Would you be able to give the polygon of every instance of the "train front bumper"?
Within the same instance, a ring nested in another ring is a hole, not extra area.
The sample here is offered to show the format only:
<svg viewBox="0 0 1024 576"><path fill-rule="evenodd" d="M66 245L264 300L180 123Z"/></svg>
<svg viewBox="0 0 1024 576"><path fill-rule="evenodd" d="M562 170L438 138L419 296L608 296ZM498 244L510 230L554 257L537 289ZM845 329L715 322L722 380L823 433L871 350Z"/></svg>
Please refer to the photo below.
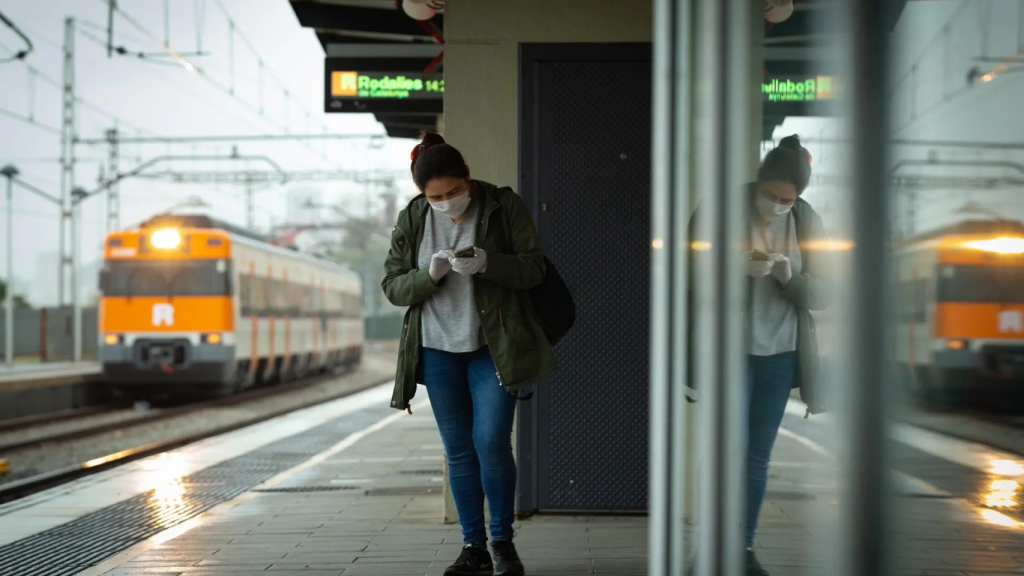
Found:
<svg viewBox="0 0 1024 576"><path fill-rule="evenodd" d="M965 346L961 349L948 349L935 352L933 358L933 380L939 387L948 391L977 392L1017 392L1024 393L1024 344L1015 341L1006 343L991 342L975 346Z"/></svg>
<svg viewBox="0 0 1024 576"><path fill-rule="evenodd" d="M101 343L99 354L104 376L108 382L116 384L130 384L144 386L159 384L195 384L201 386L233 384L236 375L235 346L226 340L214 344L203 341L199 336L182 335L178 336L144 336L123 338L118 343Z"/></svg>

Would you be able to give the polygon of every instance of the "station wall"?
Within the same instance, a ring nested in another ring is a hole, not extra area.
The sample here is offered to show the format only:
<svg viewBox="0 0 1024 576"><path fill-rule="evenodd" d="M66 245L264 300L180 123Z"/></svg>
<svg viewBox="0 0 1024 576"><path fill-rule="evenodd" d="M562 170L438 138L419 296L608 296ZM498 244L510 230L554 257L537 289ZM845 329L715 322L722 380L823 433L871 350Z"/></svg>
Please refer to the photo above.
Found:
<svg viewBox="0 0 1024 576"><path fill-rule="evenodd" d="M652 6L650 0L516 0L447 0L445 7L445 64L444 137L464 153L473 176L496 184L514 186L518 181L518 153L519 105L518 101L519 47L520 43L651 42Z"/></svg>

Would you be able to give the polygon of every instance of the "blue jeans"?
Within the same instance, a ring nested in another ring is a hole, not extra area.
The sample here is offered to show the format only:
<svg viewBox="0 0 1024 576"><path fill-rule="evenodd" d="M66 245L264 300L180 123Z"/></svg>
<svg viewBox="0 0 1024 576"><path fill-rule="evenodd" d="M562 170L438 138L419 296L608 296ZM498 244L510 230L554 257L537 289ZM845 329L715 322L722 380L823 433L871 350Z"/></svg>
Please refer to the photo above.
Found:
<svg viewBox="0 0 1024 576"><path fill-rule="evenodd" d="M424 381L446 453L449 469L450 485L462 528L465 544L484 545L487 540L484 518L484 495L490 506L490 530L493 541L511 541L513 537L514 507L517 476L511 437L517 399L501 386L488 347L469 353L450 353L424 347L422 356Z"/></svg>
<svg viewBox="0 0 1024 576"><path fill-rule="evenodd" d="M797 352L789 352L770 356L749 356L748 391L748 419L747 472L748 476L747 503L746 546L752 549L760 512L766 491L769 461L796 375L797 363Z"/></svg>

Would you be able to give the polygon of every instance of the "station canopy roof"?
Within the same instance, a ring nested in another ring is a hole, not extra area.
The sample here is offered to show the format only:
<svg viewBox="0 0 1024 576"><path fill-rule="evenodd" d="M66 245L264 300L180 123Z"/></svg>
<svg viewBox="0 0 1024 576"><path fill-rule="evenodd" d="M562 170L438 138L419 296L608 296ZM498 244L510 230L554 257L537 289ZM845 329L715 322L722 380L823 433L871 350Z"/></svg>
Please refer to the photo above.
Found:
<svg viewBox="0 0 1024 576"><path fill-rule="evenodd" d="M368 53L373 53L375 44L382 53L386 50L385 45L417 46L428 51L435 47L438 54L442 48L433 36L444 34L444 13L439 13L427 23L418 22L402 12L400 0L289 0L301 26L314 30L327 55L332 55L332 46L364 44ZM839 71L833 48L836 35L842 33L843 19L829 17L829 11L839 10L842 4L831 0L801 0L796 2L794 14L787 21L766 26L764 60L766 78L794 78L833 74ZM787 116L812 116L829 114L827 106L812 102L774 102L765 104L762 135L767 140ZM417 138L422 130L435 129L436 114L374 114L392 137ZM883 16L890 31L894 28L908 0L890 0L888 13ZM411 59L395 57L394 70L405 68ZM433 58L424 56L415 61L425 68Z"/></svg>
<svg viewBox="0 0 1024 576"><path fill-rule="evenodd" d="M289 0L301 26L313 30L327 55L334 56L332 47L365 45L365 55L387 55L387 45L419 47L424 55L413 58L403 56L374 58L382 65L395 71L407 71L412 63L419 69L425 69L443 48L434 37L443 35L443 13L436 14L430 21L422 23L410 18L401 8L401 2L394 0ZM437 113L411 113L389 114L374 113L377 120L383 124L390 137L418 138L421 131L437 129Z"/></svg>

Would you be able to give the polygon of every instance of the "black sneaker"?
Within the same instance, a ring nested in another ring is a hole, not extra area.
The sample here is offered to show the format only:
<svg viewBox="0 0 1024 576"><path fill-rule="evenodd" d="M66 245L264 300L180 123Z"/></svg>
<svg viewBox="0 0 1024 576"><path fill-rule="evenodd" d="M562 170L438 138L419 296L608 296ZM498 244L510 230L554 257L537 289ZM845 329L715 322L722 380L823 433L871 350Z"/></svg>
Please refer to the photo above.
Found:
<svg viewBox="0 0 1024 576"><path fill-rule="evenodd" d="M769 572L761 566L753 550L748 549L746 552L746 576L770 576Z"/></svg>
<svg viewBox="0 0 1024 576"><path fill-rule="evenodd" d="M490 555L484 546L473 545L465 545L455 563L444 570L444 576L491 576L495 570Z"/></svg>
<svg viewBox="0 0 1024 576"><path fill-rule="evenodd" d="M492 548L496 567L495 576L525 576L524 568L514 545L511 541L497 541L492 543Z"/></svg>

